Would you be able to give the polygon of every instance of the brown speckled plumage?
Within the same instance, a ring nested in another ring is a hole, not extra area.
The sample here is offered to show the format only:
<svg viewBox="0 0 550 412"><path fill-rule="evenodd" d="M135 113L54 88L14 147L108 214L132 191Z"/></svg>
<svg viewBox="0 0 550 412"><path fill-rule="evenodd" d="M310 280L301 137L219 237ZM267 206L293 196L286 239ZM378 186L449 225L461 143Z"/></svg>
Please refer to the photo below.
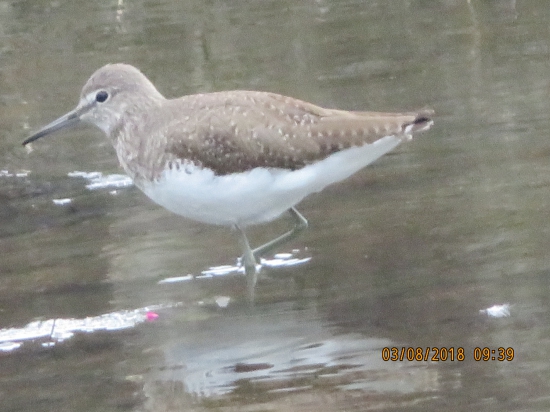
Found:
<svg viewBox="0 0 550 412"><path fill-rule="evenodd" d="M186 121L172 124L160 133L166 137L165 151L167 160L184 159L199 162L219 175L245 171L257 167L297 169L343 149L372 142L386 135L404 135L405 128L426 115L422 114L379 114L341 111L325 109L302 101L271 93L244 91L231 91L205 95L189 96L169 102L179 110L184 107L194 114ZM196 108L198 101L208 100L208 107ZM426 120L421 120L418 128L423 127Z"/></svg>
<svg viewBox="0 0 550 412"><path fill-rule="evenodd" d="M156 180L165 168L187 161L213 170L216 175L240 172L257 167L298 169L346 148L371 143L384 136L391 135L408 138L413 132L429 128L431 111L401 113L355 112L327 109L296 99L272 93L253 91L230 91L186 96L174 99L165 99L147 78L136 69L127 65L118 64L105 66L94 74L83 89L81 97L98 90L104 89L110 91L110 98L120 100L118 113L109 119L110 129L106 131L115 146L121 164L134 179ZM125 95L132 95L132 99L124 99Z"/></svg>

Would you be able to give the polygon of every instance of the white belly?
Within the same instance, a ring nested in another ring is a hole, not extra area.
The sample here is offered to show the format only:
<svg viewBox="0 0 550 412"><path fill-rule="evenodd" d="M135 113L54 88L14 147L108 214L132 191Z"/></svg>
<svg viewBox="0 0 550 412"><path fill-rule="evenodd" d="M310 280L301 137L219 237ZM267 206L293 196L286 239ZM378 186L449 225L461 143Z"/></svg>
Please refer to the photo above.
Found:
<svg viewBox="0 0 550 412"><path fill-rule="evenodd" d="M331 184L345 179L392 149L402 141L399 137L387 136L369 145L344 150L336 153L321 161L296 170L256 168L246 172L221 176L217 176L209 169L204 169L189 165L181 167L180 170L166 170L157 182L136 182L146 195L160 205L177 214L194 220L211 224L232 226L236 224L242 227L254 224L271 221L312 193L317 192Z"/></svg>

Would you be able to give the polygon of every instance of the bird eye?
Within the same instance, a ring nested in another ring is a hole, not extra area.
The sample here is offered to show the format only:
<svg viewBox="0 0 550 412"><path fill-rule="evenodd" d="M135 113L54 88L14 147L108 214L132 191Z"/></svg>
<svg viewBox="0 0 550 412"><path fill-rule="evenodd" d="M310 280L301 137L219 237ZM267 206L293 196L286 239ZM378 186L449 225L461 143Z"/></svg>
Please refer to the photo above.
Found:
<svg viewBox="0 0 550 412"><path fill-rule="evenodd" d="M96 97L96 101L100 103L105 102L109 96L109 94L105 91L102 90L102 91L97 92Z"/></svg>

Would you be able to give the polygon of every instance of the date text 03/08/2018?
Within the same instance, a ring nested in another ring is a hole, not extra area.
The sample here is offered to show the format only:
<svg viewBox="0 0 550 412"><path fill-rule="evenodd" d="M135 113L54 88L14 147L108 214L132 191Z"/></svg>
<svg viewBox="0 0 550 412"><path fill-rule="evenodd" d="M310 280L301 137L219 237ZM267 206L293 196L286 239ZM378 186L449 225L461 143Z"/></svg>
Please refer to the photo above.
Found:
<svg viewBox="0 0 550 412"><path fill-rule="evenodd" d="M382 350L382 360L387 361L462 361L469 359L476 361L513 361L515 353L513 347L500 347L496 348L482 347L476 347L469 353L462 347L384 347Z"/></svg>

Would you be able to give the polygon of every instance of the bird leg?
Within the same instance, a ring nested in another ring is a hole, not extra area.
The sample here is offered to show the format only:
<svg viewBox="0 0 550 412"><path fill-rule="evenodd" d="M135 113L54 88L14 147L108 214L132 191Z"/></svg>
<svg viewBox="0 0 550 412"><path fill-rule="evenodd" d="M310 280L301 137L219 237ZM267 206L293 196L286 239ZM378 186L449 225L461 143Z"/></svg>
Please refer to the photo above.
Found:
<svg viewBox="0 0 550 412"><path fill-rule="evenodd" d="M247 286L250 303L254 301L254 290L259 270L256 259L247 239L246 235L242 229L236 225L235 226L239 235L239 243L243 252L242 258L241 258L244 267L247 280Z"/></svg>
<svg viewBox="0 0 550 412"><path fill-rule="evenodd" d="M298 235L301 231L305 230L308 226L308 222L293 206L287 210L294 219L294 226L291 230L272 240L252 250L253 256L259 260L260 256L273 249L280 245L289 241Z"/></svg>
<svg viewBox="0 0 550 412"><path fill-rule="evenodd" d="M280 245L289 241L298 235L302 231L307 228L308 224L307 220L292 206L288 211L294 219L295 223L293 228L287 232L276 238L252 250L245 233L245 231L235 224L235 227L239 235L239 242L243 253L241 260L245 269L245 273L247 278L247 285L250 302L254 302L254 290L258 275L260 266L258 264L261 255L271 250Z"/></svg>

